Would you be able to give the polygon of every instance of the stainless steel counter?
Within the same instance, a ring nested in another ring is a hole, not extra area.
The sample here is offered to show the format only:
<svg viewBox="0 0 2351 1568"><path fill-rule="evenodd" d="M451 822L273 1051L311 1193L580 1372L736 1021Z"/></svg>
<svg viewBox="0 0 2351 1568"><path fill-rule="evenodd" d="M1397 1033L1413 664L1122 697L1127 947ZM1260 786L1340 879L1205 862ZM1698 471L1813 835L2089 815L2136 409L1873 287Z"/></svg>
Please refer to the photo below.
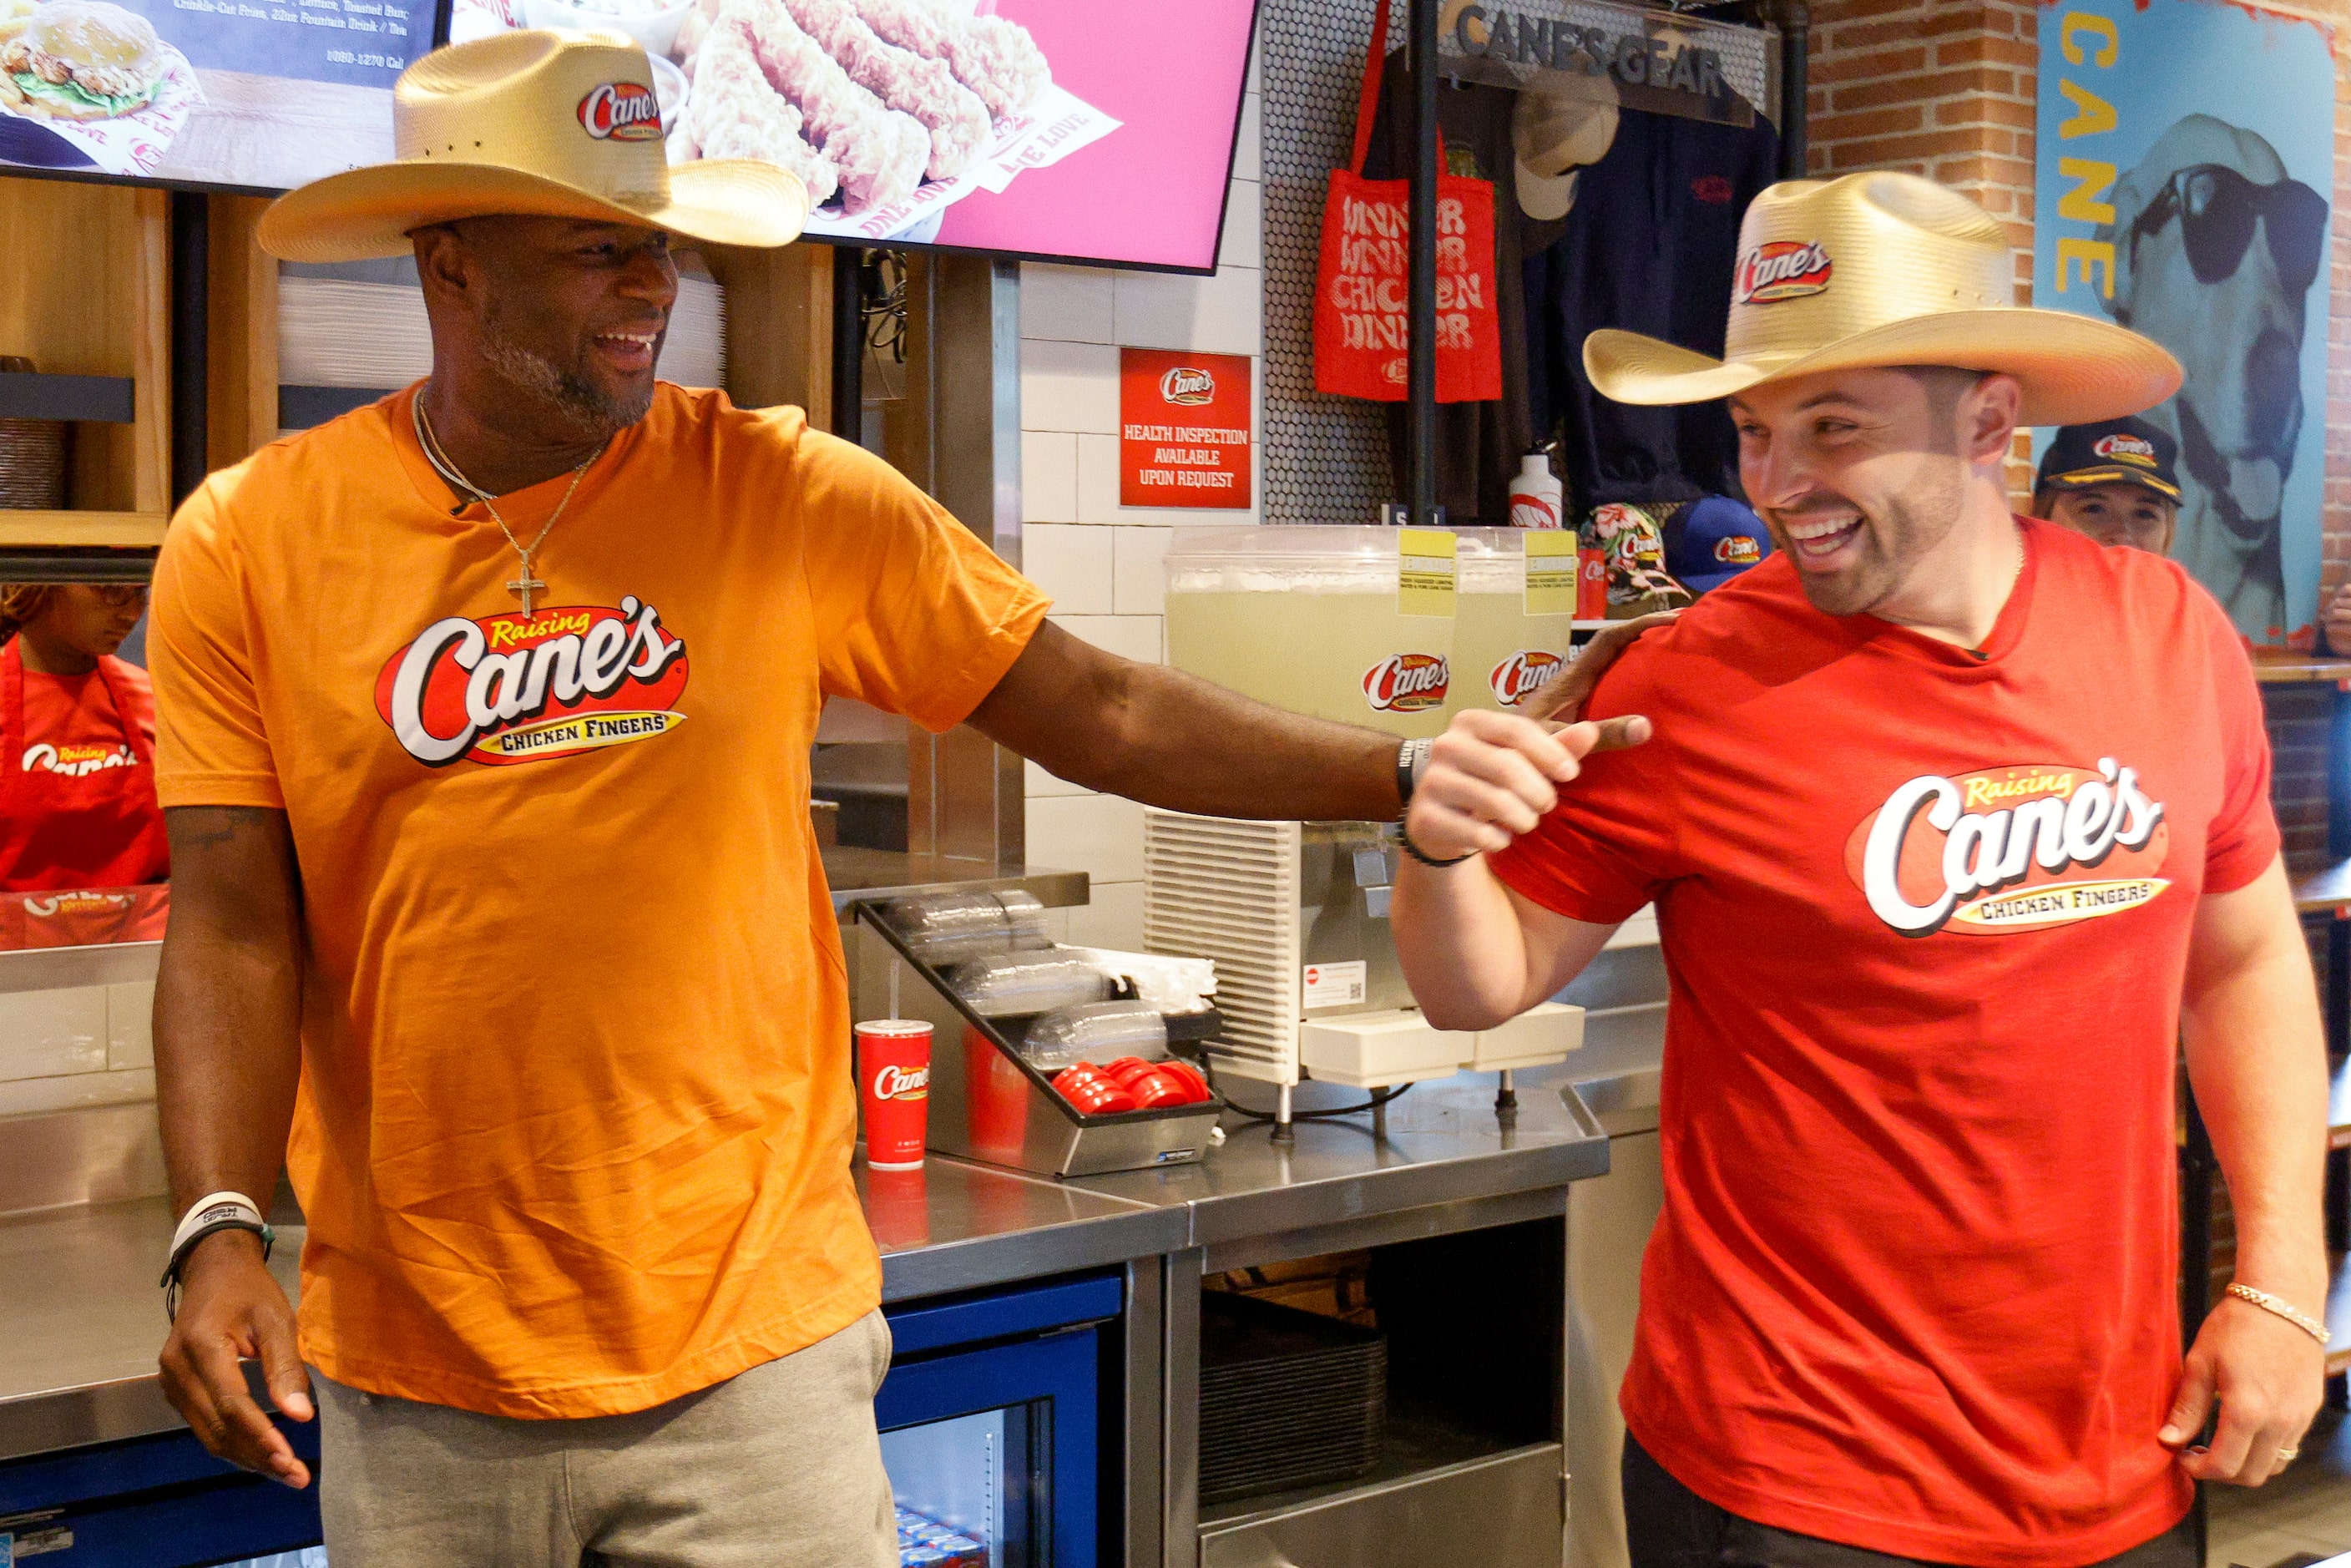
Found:
<svg viewBox="0 0 2351 1568"><path fill-rule="evenodd" d="M1265 1126L1228 1120L1227 1143L1200 1165L1064 1183L935 1155L918 1173L860 1173L861 1196L883 1256L885 1300L898 1301L1199 1249L1210 1256L1258 1238L1297 1237L1324 1228L1454 1209L1465 1203L1519 1203L1561 1213L1568 1183L1605 1170L1607 1138L1587 1112L1555 1091L1526 1088L1515 1129L1499 1128L1492 1112L1493 1079L1469 1075L1417 1088L1390 1108L1384 1132L1366 1116L1301 1124L1294 1146L1276 1146ZM165 1332L156 1279L173 1220L162 1198L63 1208L0 1223L0 1458L170 1429L179 1423L160 1396L153 1363ZM292 1290L301 1229L284 1228L274 1268Z"/></svg>
<svg viewBox="0 0 2351 1568"><path fill-rule="evenodd" d="M80 1207L0 1220L0 1458L172 1428L182 1423L162 1396L154 1362L167 1329L157 1280L176 1220L165 1197ZM280 1228L270 1268L290 1292L297 1290L302 1228Z"/></svg>

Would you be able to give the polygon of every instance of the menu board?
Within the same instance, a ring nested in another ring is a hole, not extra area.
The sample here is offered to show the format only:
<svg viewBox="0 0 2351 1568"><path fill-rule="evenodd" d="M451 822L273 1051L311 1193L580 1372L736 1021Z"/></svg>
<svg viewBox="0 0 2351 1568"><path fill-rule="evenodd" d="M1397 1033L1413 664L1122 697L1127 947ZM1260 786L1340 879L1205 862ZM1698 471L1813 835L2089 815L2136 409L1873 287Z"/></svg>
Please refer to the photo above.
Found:
<svg viewBox="0 0 2351 1568"><path fill-rule="evenodd" d="M0 164L133 179L277 191L392 155L391 87L406 64L432 46L436 0L0 0Z"/></svg>
<svg viewBox="0 0 2351 1568"><path fill-rule="evenodd" d="M458 41L513 26L617 26L638 37L653 56L670 161L751 157L778 162L799 175L817 204L808 232L868 246L926 246L1181 270L1213 270L1246 72L1255 0L1191 0L1176 24L1150 10L1071 0L453 0L449 36Z"/></svg>

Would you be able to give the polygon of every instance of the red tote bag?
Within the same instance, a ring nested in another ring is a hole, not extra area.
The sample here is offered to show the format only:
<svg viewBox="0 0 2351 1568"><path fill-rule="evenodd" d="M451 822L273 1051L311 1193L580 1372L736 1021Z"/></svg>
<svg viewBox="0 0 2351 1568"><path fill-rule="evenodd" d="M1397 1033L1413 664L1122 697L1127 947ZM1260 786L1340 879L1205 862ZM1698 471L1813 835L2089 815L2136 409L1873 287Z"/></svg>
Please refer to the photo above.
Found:
<svg viewBox="0 0 2351 1568"><path fill-rule="evenodd" d="M1314 321L1316 389L1321 392L1387 402L1406 398L1409 181L1364 178L1388 33L1385 0L1378 6L1360 92L1352 167L1331 172L1322 232ZM1494 400L1503 395L1496 288L1494 186L1487 181L1440 172L1437 188L1436 396L1440 402ZM1446 163L1440 133L1438 165Z"/></svg>

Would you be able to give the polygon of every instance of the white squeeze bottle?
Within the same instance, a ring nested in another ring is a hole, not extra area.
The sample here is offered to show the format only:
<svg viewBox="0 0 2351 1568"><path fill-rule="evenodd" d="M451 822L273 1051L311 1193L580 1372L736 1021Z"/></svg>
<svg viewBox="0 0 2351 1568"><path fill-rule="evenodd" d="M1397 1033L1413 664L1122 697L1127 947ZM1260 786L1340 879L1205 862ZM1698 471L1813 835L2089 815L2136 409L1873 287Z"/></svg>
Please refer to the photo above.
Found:
<svg viewBox="0 0 2351 1568"><path fill-rule="evenodd" d="M1512 528L1533 529L1558 529L1562 527L1563 485L1551 469L1547 450L1539 449L1525 455L1520 474L1513 479L1510 491L1510 523Z"/></svg>

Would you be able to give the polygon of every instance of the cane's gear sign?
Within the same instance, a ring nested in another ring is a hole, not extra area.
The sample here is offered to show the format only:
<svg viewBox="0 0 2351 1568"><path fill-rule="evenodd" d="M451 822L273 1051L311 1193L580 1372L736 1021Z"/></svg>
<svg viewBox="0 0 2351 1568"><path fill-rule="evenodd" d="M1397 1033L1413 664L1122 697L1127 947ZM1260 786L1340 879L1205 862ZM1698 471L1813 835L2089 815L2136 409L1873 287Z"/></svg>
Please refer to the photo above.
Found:
<svg viewBox="0 0 2351 1568"><path fill-rule="evenodd" d="M1761 304L1823 293L1828 287L1834 263L1819 241L1771 241L1747 252L1739 263L1734 278L1734 303Z"/></svg>
<svg viewBox="0 0 2351 1568"><path fill-rule="evenodd" d="M443 767L466 757L491 765L537 760L653 738L675 729L687 716L674 708L688 680L685 642L663 629L657 610L631 595L615 608L577 606L543 609L528 616L509 612L472 620L453 616L434 622L386 663L377 681L376 707L409 755L429 767Z"/></svg>
<svg viewBox="0 0 2351 1568"><path fill-rule="evenodd" d="M1948 927L1980 935L2041 929L2121 913L2151 902L2170 884L2157 873L2169 851L2164 805L2145 793L2134 770L2107 757L2093 767L2023 763L1951 777L1926 775L1907 779L1855 830L1846 846L1846 867L1877 916L1899 933L1923 936Z"/></svg>
<svg viewBox="0 0 2351 1568"><path fill-rule="evenodd" d="M2147 466L2155 465L2156 455L2153 444L2144 439L2116 432L2101 438L2093 444L2093 453L2099 457L2132 462Z"/></svg>
<svg viewBox="0 0 2351 1568"><path fill-rule="evenodd" d="M1365 672L1361 684L1368 703L1374 711L1409 713L1442 706L1449 687L1449 661L1442 656L1415 653L1388 654Z"/></svg>

